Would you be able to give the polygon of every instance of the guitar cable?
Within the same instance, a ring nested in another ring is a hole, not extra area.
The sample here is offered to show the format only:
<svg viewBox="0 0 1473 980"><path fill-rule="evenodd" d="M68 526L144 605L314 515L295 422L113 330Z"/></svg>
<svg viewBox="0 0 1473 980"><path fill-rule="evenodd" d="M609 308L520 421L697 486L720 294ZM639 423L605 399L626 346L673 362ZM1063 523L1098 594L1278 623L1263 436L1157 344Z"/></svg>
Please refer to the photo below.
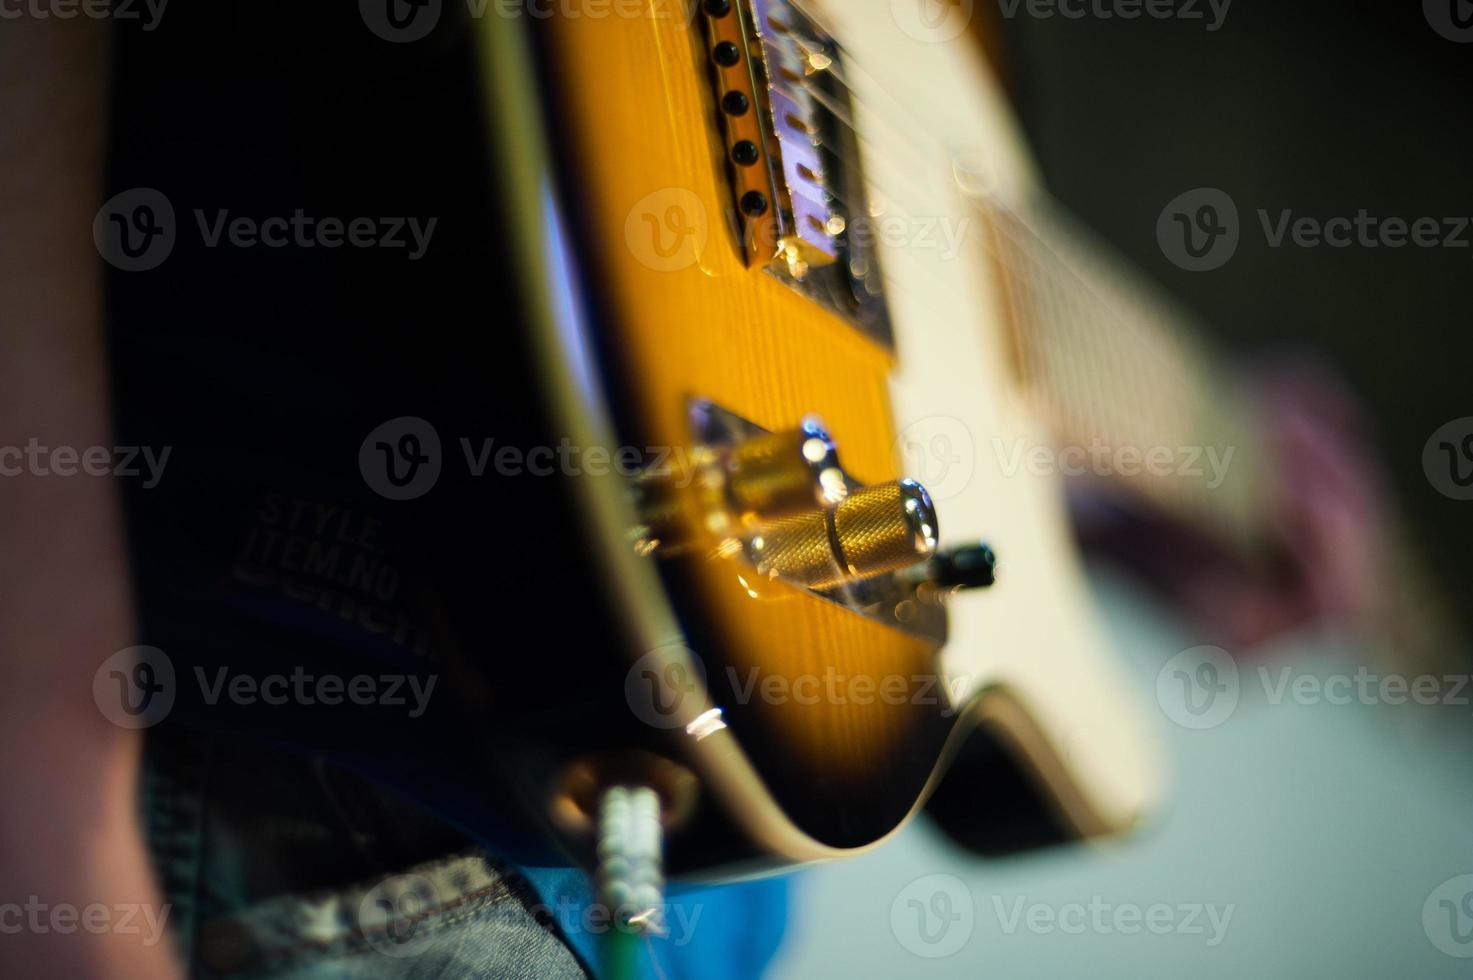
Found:
<svg viewBox="0 0 1473 980"><path fill-rule="evenodd" d="M651 937L665 935L663 890L661 805L658 794L648 787L616 786L605 790L599 801L596 878L600 903L610 916L611 926L603 947L605 974L611 980L635 980L643 975L641 953Z"/></svg>

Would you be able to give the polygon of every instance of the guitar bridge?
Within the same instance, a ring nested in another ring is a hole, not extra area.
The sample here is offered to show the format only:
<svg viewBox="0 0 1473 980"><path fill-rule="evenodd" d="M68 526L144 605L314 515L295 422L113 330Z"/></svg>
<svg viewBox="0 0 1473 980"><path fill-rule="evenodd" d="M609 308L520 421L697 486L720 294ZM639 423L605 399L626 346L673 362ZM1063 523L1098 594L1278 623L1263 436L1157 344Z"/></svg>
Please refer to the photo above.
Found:
<svg viewBox="0 0 1473 980"><path fill-rule="evenodd" d="M840 72L842 54L837 45L810 16L785 0L703 0L701 8L706 28L717 105L723 121L725 145L741 244L751 266L763 266L794 288L834 311L878 341L892 343L874 242L858 231L868 225L865 190L849 96Z"/></svg>

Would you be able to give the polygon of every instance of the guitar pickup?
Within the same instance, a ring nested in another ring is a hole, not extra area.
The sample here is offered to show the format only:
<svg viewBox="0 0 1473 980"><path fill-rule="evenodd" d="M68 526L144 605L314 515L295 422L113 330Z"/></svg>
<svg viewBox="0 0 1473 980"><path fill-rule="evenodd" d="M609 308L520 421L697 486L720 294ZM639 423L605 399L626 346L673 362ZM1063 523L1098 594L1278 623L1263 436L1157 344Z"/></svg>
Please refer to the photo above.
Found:
<svg viewBox="0 0 1473 980"><path fill-rule="evenodd" d="M892 338L874 235L858 234L870 219L849 90L841 77L842 51L816 21L786 0L702 0L702 13L736 214L735 222L749 266L762 267L808 298L832 310L878 342L890 347Z"/></svg>
<svg viewBox="0 0 1473 980"><path fill-rule="evenodd" d="M811 267L838 263L843 253L834 231L845 224L838 200L825 185L829 164L824 158L822 108L809 84L816 67L832 65L838 54L830 40L783 0L716 0L702 4L735 199L744 243L751 262L782 261L790 273L801 280Z"/></svg>

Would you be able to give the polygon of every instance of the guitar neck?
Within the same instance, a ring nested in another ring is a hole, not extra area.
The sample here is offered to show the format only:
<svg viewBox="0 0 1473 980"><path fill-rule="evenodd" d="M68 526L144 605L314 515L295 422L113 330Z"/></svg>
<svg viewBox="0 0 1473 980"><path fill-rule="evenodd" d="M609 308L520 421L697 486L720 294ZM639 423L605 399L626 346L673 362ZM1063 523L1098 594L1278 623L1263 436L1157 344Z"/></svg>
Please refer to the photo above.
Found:
<svg viewBox="0 0 1473 980"><path fill-rule="evenodd" d="M1013 328L1018 371L1060 440L1059 466L1071 475L1097 475L1132 498L1233 548L1254 553L1270 533L1271 474L1251 405L1231 371L1193 325L1189 315L1158 292L1076 222L1048 206L1021 211L993 209L989 222Z"/></svg>

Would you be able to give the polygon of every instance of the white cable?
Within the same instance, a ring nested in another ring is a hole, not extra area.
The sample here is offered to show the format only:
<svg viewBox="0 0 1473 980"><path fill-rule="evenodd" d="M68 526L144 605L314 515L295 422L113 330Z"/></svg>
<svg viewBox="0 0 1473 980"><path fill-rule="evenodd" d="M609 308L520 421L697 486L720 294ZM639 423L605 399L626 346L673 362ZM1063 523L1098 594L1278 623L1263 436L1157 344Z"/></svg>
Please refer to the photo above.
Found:
<svg viewBox="0 0 1473 980"><path fill-rule="evenodd" d="M659 794L646 787L620 787L606 790L600 801L597 849L597 881L601 902L613 917L615 927L639 935L665 935L662 864L662 834Z"/></svg>

